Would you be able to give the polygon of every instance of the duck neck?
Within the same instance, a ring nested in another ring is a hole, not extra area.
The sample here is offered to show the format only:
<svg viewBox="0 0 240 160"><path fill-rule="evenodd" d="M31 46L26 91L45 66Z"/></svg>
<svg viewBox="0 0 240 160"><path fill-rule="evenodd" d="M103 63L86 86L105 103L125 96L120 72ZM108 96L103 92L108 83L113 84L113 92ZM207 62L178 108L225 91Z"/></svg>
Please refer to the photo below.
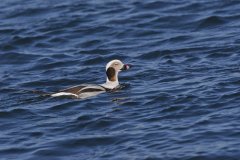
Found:
<svg viewBox="0 0 240 160"><path fill-rule="evenodd" d="M119 86L119 82L117 76L115 80L116 81L111 81L107 78L105 83L101 85L104 87L109 89L113 89Z"/></svg>

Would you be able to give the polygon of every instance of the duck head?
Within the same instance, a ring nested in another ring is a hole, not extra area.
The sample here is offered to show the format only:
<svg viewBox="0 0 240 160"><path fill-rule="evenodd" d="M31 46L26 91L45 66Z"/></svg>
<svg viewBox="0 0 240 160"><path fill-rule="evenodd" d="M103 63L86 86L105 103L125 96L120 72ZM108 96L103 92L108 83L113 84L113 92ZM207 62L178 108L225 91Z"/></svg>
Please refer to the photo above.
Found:
<svg viewBox="0 0 240 160"><path fill-rule="evenodd" d="M114 88L118 86L119 84L118 77L118 73L121 71L127 70L131 67L130 66L129 64L124 64L119 60L113 60L109 62L108 62L106 66L106 72L107 78L106 83L109 87L110 88Z"/></svg>

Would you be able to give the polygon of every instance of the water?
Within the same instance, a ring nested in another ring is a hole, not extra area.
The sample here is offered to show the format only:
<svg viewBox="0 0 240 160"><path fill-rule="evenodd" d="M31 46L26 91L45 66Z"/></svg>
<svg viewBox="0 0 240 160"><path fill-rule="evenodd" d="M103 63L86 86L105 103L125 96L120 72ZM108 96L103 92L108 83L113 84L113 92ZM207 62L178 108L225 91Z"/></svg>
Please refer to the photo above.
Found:
<svg viewBox="0 0 240 160"><path fill-rule="evenodd" d="M199 160L215 159L220 160L240 159L240 110L239 106L240 100L240 46L240 22L240 1L190 1L186 0L156 1L92 1L62 0L40 1L2 0L0 6L0 65L0 160L18 159L25 160L45 159L58 160L69 159L73 160L86 159L109 159L113 160L128 159ZM119 59L134 66L131 70L120 74L120 82L125 83L126 87L117 92L103 94L85 100L42 97L31 92L35 90L50 92L83 83L103 83L105 79L105 64L111 59Z"/></svg>

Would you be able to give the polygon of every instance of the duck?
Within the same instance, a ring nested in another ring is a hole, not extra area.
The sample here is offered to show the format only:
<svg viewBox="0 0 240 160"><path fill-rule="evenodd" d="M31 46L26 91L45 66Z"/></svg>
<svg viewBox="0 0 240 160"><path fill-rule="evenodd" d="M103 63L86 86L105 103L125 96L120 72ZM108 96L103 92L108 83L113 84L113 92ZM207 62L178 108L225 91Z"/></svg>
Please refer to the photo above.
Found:
<svg viewBox="0 0 240 160"><path fill-rule="evenodd" d="M82 84L68 88L61 90L50 95L53 97L70 96L70 97L82 99L98 95L99 94L109 91L115 90L119 88L120 86L119 79L118 81L118 76L119 72L128 70L129 69L131 65L127 64L125 64L119 60L117 59L113 60L112 60L106 64L106 82L102 84Z"/></svg>

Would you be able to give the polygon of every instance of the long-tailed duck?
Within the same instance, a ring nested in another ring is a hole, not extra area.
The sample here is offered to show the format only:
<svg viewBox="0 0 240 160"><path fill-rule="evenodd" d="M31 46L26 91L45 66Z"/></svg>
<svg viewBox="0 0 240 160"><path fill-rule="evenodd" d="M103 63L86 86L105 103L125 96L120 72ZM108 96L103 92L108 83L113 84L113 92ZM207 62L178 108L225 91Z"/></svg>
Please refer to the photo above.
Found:
<svg viewBox="0 0 240 160"><path fill-rule="evenodd" d="M84 84L61 90L58 92L50 95L53 97L66 96L70 96L76 98L86 98L97 95L104 92L113 90L119 88L118 73L123 70L128 70L130 67L131 66L127 64L123 64L120 60L113 60L109 62L108 62L106 66L106 77L107 75L106 82L103 84L98 85L90 84Z"/></svg>

